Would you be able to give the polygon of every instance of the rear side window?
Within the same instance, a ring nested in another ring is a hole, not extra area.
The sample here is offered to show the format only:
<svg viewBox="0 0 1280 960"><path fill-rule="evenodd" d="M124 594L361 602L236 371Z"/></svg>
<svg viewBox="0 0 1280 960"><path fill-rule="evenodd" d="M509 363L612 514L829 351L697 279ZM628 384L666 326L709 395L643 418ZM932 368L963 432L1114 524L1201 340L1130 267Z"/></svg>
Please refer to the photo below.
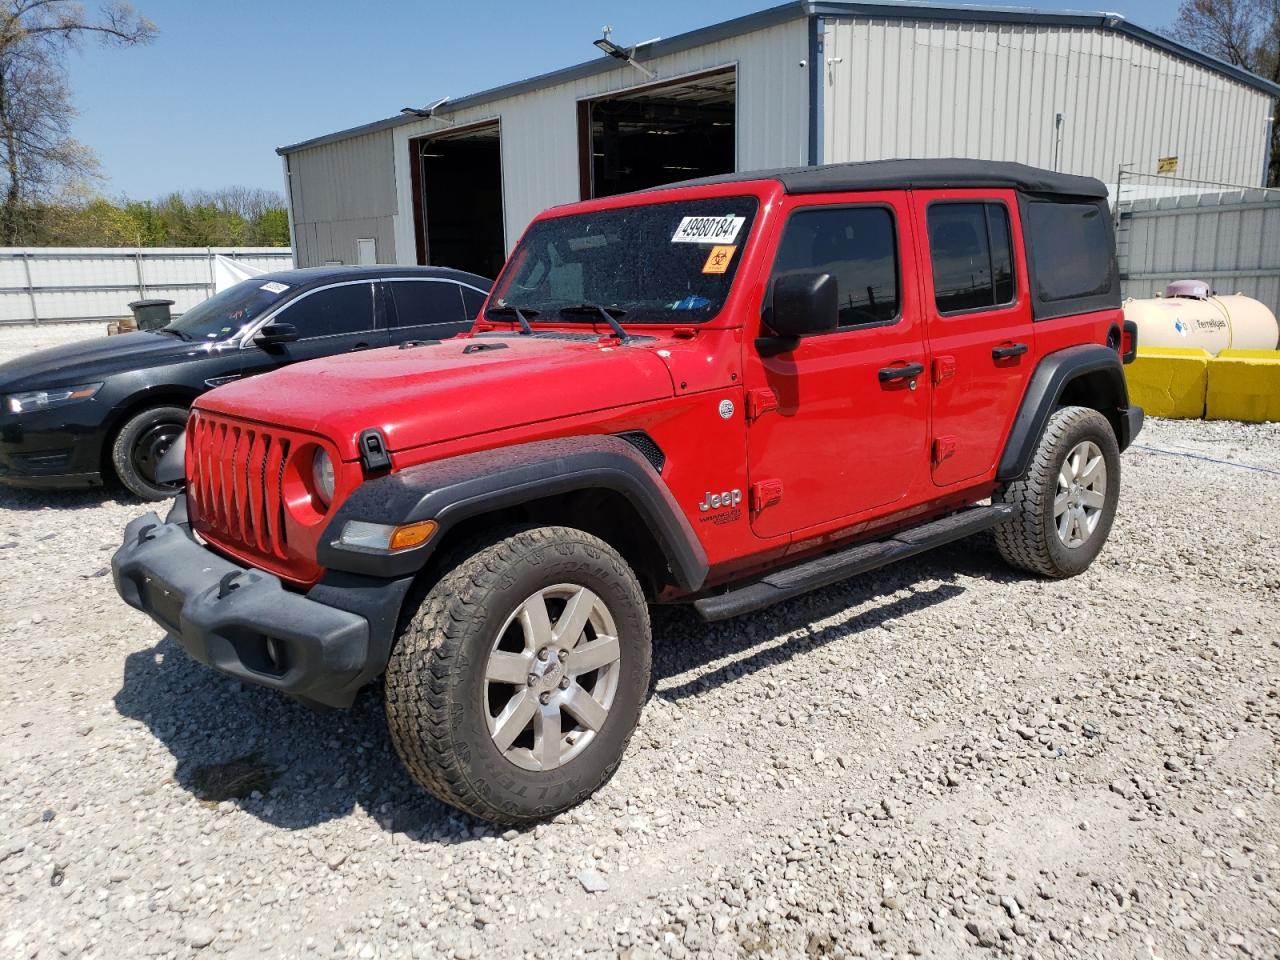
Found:
<svg viewBox="0 0 1280 960"><path fill-rule="evenodd" d="M1032 201L1026 204L1028 232L1032 238L1034 283L1038 300L1048 303L1101 296L1110 293L1113 284L1114 258L1109 220L1100 204Z"/></svg>
<svg viewBox="0 0 1280 960"><path fill-rule="evenodd" d="M473 321L478 315L488 295L467 286L460 286L464 303L467 323Z"/></svg>
<svg viewBox="0 0 1280 960"><path fill-rule="evenodd" d="M399 280L388 282L395 305L395 324L397 328L436 324L458 324L466 322L459 284L449 281Z"/></svg>
<svg viewBox="0 0 1280 960"><path fill-rule="evenodd" d="M899 312L899 272L895 222L892 212L883 206L818 208L797 211L788 219L774 263L773 276L797 272L829 272L838 283L839 326L843 328L885 323L895 319Z"/></svg>
<svg viewBox="0 0 1280 960"><path fill-rule="evenodd" d="M306 339L368 331L374 328L372 283L355 283L320 290L305 297L283 311L279 319L296 326L300 337Z"/></svg>
<svg viewBox="0 0 1280 960"><path fill-rule="evenodd" d="M1006 306L1014 302L1016 293L1013 266L1011 233L1007 210L1002 203L948 203L930 204L927 217L936 306L940 315Z"/></svg>

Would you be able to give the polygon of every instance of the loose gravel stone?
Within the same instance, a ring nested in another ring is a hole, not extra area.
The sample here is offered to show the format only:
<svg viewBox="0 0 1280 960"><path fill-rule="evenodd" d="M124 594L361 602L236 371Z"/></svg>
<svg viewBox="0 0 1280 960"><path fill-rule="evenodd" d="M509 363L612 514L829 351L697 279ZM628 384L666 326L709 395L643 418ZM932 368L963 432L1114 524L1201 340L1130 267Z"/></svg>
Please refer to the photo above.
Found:
<svg viewBox="0 0 1280 960"><path fill-rule="evenodd" d="M122 605L102 570L127 521L155 508L109 491L0 491L0 541L5 563L0 628L7 665L0 692L0 957L384 957L958 957L990 953L1036 958L1273 956L1280 905L1280 527L1280 425L1151 421L1124 459L1122 504L1108 546L1089 572L1062 582L1035 580L1004 568L988 542L978 538L730 622L706 625L685 609L654 608L654 688L626 757L612 781L585 805L526 832L485 826L430 799L404 775L385 732L378 689L363 693L351 710L322 713L196 665L150 621ZM99 328L0 329L0 359Z"/></svg>
<svg viewBox="0 0 1280 960"><path fill-rule="evenodd" d="M582 887L586 892L591 894L604 892L609 890L609 884L605 877L597 871L593 869L588 869L581 871L578 875L578 880Z"/></svg>

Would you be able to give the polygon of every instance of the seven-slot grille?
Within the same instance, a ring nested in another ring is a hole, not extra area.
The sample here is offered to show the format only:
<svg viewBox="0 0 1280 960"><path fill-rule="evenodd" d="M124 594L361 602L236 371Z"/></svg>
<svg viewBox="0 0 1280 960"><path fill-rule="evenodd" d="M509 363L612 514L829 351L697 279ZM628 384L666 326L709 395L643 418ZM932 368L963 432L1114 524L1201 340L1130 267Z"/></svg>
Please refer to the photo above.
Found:
<svg viewBox="0 0 1280 960"><path fill-rule="evenodd" d="M258 556L289 560L282 482L291 450L299 441L278 430L227 419L196 410L188 421L188 476L187 494L193 522L202 535L231 549L246 550Z"/></svg>

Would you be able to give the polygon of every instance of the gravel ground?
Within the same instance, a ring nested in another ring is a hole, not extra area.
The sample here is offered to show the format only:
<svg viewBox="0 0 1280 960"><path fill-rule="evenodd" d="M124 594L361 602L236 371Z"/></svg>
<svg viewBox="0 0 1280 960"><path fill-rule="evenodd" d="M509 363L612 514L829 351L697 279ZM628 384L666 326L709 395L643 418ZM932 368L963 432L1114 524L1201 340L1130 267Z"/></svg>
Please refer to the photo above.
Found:
<svg viewBox="0 0 1280 960"><path fill-rule="evenodd" d="M0 493L0 555L5 565L0 641L10 658L0 688L0 956L12 957L234 956L370 957L606 956L821 957L825 956L1258 957L1280 952L1280 786L1276 777L1280 724L1280 425L1152 422L1125 459L1123 502L1109 546L1089 573L1063 583L1012 574L983 541L966 543L744 619L708 626L681 609L656 613L655 689L619 775L587 805L529 832L499 832L427 799L398 767L384 729L378 692L369 690L351 711L317 714L272 693L234 683L197 665L113 594L107 564L125 523L146 508L106 493ZM0 359L83 329L0 333Z"/></svg>

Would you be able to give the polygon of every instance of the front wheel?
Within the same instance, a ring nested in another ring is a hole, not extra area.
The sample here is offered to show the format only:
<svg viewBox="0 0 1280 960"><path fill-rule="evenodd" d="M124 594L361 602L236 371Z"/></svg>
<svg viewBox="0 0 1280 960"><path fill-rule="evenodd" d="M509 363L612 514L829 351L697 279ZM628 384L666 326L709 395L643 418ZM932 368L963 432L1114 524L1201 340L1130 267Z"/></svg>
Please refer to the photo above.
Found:
<svg viewBox="0 0 1280 960"><path fill-rule="evenodd" d="M117 477L129 491L145 500L162 500L173 496L178 488L174 485L161 483L156 480L156 471L160 460L184 430L188 412L185 408L174 406L158 406L144 410L130 418L117 434L112 447L112 462Z"/></svg>
<svg viewBox="0 0 1280 960"><path fill-rule="evenodd" d="M995 529L996 544L1003 558L1013 565L1048 577L1063 578L1082 573L1100 553L1112 526L1120 490L1120 451L1111 425L1101 413L1088 407L1068 406L1054 411L1038 444L1026 476L1005 486L993 499L1013 506L1013 516Z"/></svg>
<svg viewBox="0 0 1280 960"><path fill-rule="evenodd" d="M481 818L507 825L522 825L546 819L583 801L607 782L617 768L639 718L649 681L651 651L648 610L638 581L623 559L608 544L582 531L562 526L508 530L473 549L435 584L401 632L387 668L385 699L388 725L399 757L416 780L441 800Z"/></svg>

